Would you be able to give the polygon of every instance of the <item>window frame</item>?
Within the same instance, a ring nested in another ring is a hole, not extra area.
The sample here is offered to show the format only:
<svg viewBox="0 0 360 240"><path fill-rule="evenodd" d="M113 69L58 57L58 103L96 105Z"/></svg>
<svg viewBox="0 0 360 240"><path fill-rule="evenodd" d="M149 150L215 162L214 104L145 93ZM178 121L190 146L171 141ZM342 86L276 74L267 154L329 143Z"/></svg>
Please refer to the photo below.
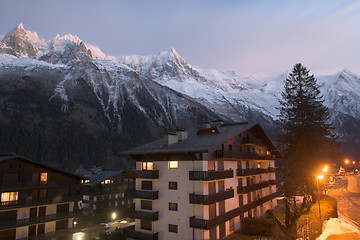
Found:
<svg viewBox="0 0 360 240"><path fill-rule="evenodd" d="M178 211L178 203L170 202L169 203L169 211Z"/></svg>
<svg viewBox="0 0 360 240"><path fill-rule="evenodd" d="M169 180L169 190L178 190L178 182L170 182ZM171 187L172 184L176 186L175 187Z"/></svg>
<svg viewBox="0 0 360 240"><path fill-rule="evenodd" d="M178 169L179 163L179 161L175 160L171 160L173 161L168 161L168 169ZM172 164L176 164L176 166L172 166Z"/></svg>
<svg viewBox="0 0 360 240"><path fill-rule="evenodd" d="M168 224L168 231L172 233L176 233L177 235L178 231L178 225L172 224Z"/></svg>

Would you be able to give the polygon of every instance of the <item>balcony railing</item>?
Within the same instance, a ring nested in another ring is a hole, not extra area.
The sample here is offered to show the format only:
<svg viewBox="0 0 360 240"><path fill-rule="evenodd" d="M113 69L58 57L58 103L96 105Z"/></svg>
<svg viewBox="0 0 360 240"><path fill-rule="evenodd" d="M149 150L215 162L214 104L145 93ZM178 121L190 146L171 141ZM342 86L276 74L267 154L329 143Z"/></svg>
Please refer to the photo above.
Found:
<svg viewBox="0 0 360 240"><path fill-rule="evenodd" d="M159 218L159 213L158 211L156 212L137 211L135 211L134 216L134 218L139 219L153 221L157 221Z"/></svg>
<svg viewBox="0 0 360 240"><path fill-rule="evenodd" d="M190 203L195 204L200 204L207 205L222 201L234 197L234 189L228 189L228 190L221 192L209 195L203 195L195 194L193 193L189 195L190 197Z"/></svg>
<svg viewBox="0 0 360 240"><path fill-rule="evenodd" d="M67 212L69 213L64 213L49 215L31 218L22 219L18 220L14 220L2 221L0 219L0 230L11 228L20 227L30 225L47 222L54 221L62 219L72 218L74 216L73 212Z"/></svg>
<svg viewBox="0 0 360 240"><path fill-rule="evenodd" d="M256 153L251 153L241 152L229 151L217 150L216 149L214 158L240 159L260 160L274 160L276 156L272 155L260 155Z"/></svg>
<svg viewBox="0 0 360 240"><path fill-rule="evenodd" d="M241 139L241 143L247 145L247 144L252 145L263 145L263 143L258 139L253 138L249 137L244 137Z"/></svg>
<svg viewBox="0 0 360 240"><path fill-rule="evenodd" d="M147 233L136 231L130 231L129 233L128 231L127 237L140 240L158 240L158 232L154 233Z"/></svg>
<svg viewBox="0 0 360 240"><path fill-rule="evenodd" d="M59 203L64 202L72 202L76 201L81 200L81 196L79 195L74 195L76 196L57 197L49 198L51 197L46 198L36 199L20 199L16 201L6 202L1 202L0 205L0 210L8 209L25 207L42 205Z"/></svg>
<svg viewBox="0 0 360 240"><path fill-rule="evenodd" d="M147 199L151 200L155 200L159 198L158 193L159 195L159 191L142 190L135 190L135 198Z"/></svg>
<svg viewBox="0 0 360 240"><path fill-rule="evenodd" d="M261 174L268 173L268 169L266 168L261 168L251 169L247 168L249 169L237 169L237 176L245 176Z"/></svg>
<svg viewBox="0 0 360 240"><path fill-rule="evenodd" d="M227 170L223 170L211 171L190 171L189 174L189 180L206 181L216 180L220 179L233 178L233 170L231 169Z"/></svg>
<svg viewBox="0 0 360 240"><path fill-rule="evenodd" d="M136 178L153 179L158 179L159 177L159 170L136 170L135 175L136 173Z"/></svg>
<svg viewBox="0 0 360 240"><path fill-rule="evenodd" d="M203 229L210 229L215 227L225 222L258 206L278 196L279 196L279 192L276 192L254 201L225 213L208 220L194 217L190 217L190 227L194 228Z"/></svg>
<svg viewBox="0 0 360 240"><path fill-rule="evenodd" d="M276 180L269 180L260 183L244 186L238 186L237 189L237 193L240 194L244 194L249 192L258 190L270 186L268 185L272 185L276 184L273 182Z"/></svg>
<svg viewBox="0 0 360 240"><path fill-rule="evenodd" d="M40 181L28 181L26 182L16 182L4 183L0 183L0 189L3 190L18 189L16 190L24 189L41 188L58 187L60 186L60 182L56 181L48 181L44 182Z"/></svg>

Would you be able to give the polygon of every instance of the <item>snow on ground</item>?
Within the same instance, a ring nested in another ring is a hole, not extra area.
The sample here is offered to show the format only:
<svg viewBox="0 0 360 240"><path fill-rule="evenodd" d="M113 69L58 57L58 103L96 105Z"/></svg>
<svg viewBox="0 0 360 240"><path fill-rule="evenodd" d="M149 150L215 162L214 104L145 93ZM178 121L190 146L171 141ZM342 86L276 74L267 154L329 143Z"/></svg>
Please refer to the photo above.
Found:
<svg viewBox="0 0 360 240"><path fill-rule="evenodd" d="M325 222L323 226L323 233L316 239L319 240L325 240L331 235L336 235L348 233L356 233L360 234L360 231L356 227L351 224L349 220L345 218L340 216L339 218L332 218Z"/></svg>

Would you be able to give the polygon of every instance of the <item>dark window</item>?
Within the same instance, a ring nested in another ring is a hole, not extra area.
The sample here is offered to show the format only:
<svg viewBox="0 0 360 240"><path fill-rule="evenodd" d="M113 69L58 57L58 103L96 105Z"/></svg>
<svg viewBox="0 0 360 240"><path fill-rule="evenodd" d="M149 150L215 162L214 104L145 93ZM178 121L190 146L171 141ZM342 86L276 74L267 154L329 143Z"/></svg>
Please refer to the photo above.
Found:
<svg viewBox="0 0 360 240"><path fill-rule="evenodd" d="M59 204L57 205L57 209L56 213L58 214L59 213L68 213L69 211L69 203L65 203L67 204Z"/></svg>
<svg viewBox="0 0 360 240"><path fill-rule="evenodd" d="M239 207L243 206L243 195L239 195Z"/></svg>
<svg viewBox="0 0 360 240"><path fill-rule="evenodd" d="M152 190L152 181L142 181L142 189L145 190Z"/></svg>
<svg viewBox="0 0 360 240"><path fill-rule="evenodd" d="M242 178L239 178L238 181L238 186L242 187L243 186L242 182Z"/></svg>
<svg viewBox="0 0 360 240"><path fill-rule="evenodd" d="M177 182L169 182L169 189L172 190L177 190L178 189L177 186Z"/></svg>
<svg viewBox="0 0 360 240"><path fill-rule="evenodd" d="M68 221L67 219L65 220L56 221L56 225L55 227L56 231L63 229L67 229L68 227Z"/></svg>
<svg viewBox="0 0 360 240"><path fill-rule="evenodd" d="M38 235L40 235L45 233L45 223L41 224L38 224L37 236Z"/></svg>
<svg viewBox="0 0 360 240"><path fill-rule="evenodd" d="M178 233L178 226L177 225L169 224L169 232L176 233Z"/></svg>
<svg viewBox="0 0 360 240"><path fill-rule="evenodd" d="M46 214L46 206L42 206L44 207L39 207L39 218L41 216L45 216Z"/></svg>
<svg viewBox="0 0 360 240"><path fill-rule="evenodd" d="M28 233L29 238L31 236L35 236L36 234L36 225L31 225L30 227L29 225L28 232Z"/></svg>
<svg viewBox="0 0 360 240"><path fill-rule="evenodd" d="M140 220L140 227L141 229L152 230L152 222L148 220Z"/></svg>
<svg viewBox="0 0 360 240"><path fill-rule="evenodd" d="M242 152L243 150L242 151L242 146L240 146L239 151Z"/></svg>
<svg viewBox="0 0 360 240"><path fill-rule="evenodd" d="M229 144L229 151L232 151L232 146L233 145Z"/></svg>
<svg viewBox="0 0 360 240"><path fill-rule="evenodd" d="M145 200L141 200L141 209L152 210L152 201Z"/></svg>
<svg viewBox="0 0 360 240"><path fill-rule="evenodd" d="M172 211L178 211L178 204L177 203L173 203L169 202L169 210Z"/></svg>

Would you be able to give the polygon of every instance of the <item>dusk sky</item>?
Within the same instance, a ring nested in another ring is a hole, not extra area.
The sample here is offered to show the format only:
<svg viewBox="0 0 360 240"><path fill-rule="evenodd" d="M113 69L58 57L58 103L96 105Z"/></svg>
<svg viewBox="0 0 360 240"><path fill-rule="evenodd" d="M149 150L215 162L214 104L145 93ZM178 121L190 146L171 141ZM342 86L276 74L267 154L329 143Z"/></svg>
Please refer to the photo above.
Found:
<svg viewBox="0 0 360 240"><path fill-rule="evenodd" d="M290 70L295 63L300 62L316 74L332 74L339 70L346 68L360 76L360 1L342 1L336 0L316 1L312 0L304 1L248 1L222 0L162 1L136 0L122 1L118 0L110 1L70 1L66 0L56 1L28 1L6 0L1 2L0 27L0 35L4 35L10 30L22 22L26 30L36 31L41 38L49 40L57 35L74 34L85 42L99 47L105 54L115 56L134 55L154 55L164 50L168 50L172 47L194 67L237 71L241 75L275 75Z"/></svg>

